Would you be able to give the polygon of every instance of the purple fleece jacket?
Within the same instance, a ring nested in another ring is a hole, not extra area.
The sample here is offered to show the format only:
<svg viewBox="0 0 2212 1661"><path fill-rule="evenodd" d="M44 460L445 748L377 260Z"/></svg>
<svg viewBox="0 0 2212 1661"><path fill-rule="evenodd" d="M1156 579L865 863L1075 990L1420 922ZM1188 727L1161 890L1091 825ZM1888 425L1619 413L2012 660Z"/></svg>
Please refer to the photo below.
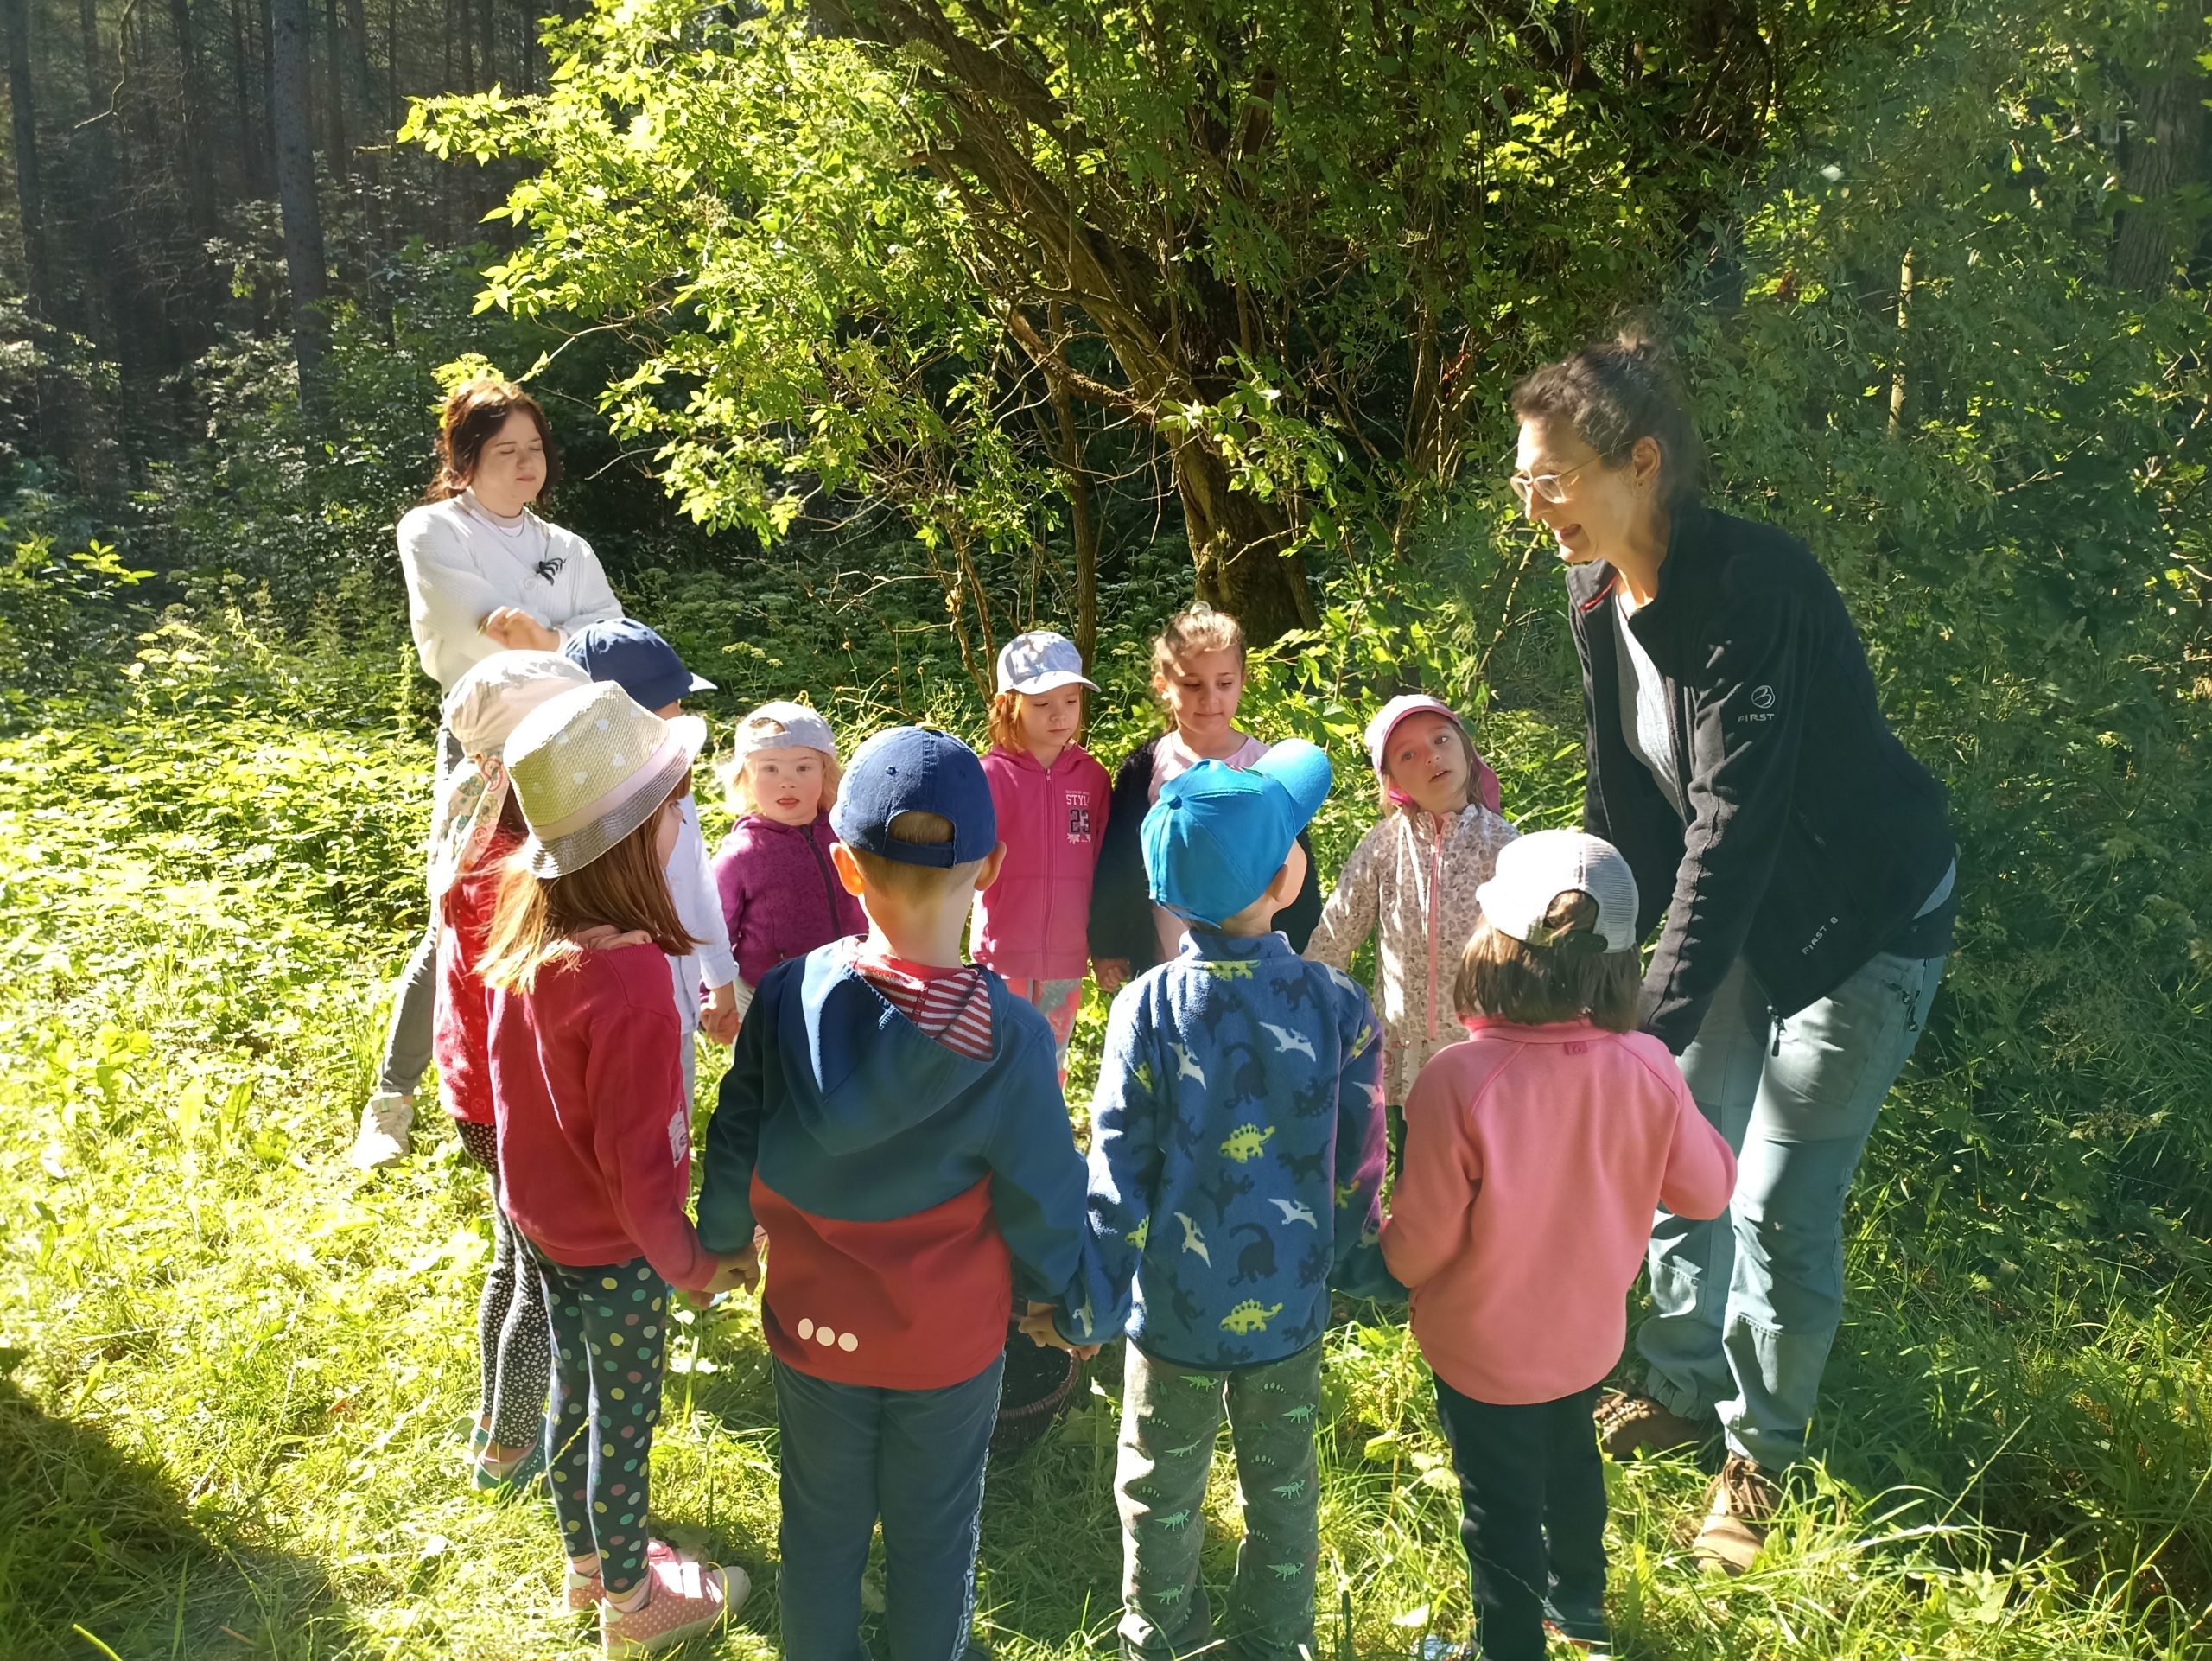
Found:
<svg viewBox="0 0 2212 1661"><path fill-rule="evenodd" d="M789 826L757 815L745 815L735 822L713 862L715 878L741 977L748 987L757 987L763 976L777 964L804 954L845 935L866 933L868 921L859 900L844 891L830 861L829 850L836 840L826 811L805 826Z"/></svg>

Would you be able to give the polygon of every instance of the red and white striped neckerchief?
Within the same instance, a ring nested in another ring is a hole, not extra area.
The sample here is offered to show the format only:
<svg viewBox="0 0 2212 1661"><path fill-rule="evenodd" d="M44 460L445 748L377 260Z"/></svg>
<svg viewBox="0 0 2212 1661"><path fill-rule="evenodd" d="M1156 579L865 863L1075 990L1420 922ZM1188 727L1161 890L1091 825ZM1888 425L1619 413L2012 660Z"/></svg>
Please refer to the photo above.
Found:
<svg viewBox="0 0 2212 1661"><path fill-rule="evenodd" d="M973 1060L988 1060L993 1053L990 1001L983 972L975 966L938 967L918 964L885 954L869 954L855 945L853 959L855 969L923 1031L957 1053Z"/></svg>

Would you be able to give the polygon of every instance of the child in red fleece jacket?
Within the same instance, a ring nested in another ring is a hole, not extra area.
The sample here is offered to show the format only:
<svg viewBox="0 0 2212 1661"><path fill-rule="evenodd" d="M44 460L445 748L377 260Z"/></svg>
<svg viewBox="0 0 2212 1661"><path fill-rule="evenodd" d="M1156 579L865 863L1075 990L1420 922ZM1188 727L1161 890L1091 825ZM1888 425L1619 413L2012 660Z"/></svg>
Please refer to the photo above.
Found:
<svg viewBox="0 0 2212 1661"><path fill-rule="evenodd" d="M750 1249L721 1258L703 1249L689 1219L690 1118L667 959L699 944L684 931L664 875L704 726L696 716L662 721L609 682L576 688L537 707L509 736L505 761L530 832L501 885L480 974L491 994L487 1039L501 1204L543 1285L554 1346L548 1477L569 1562L568 1600L579 1610L598 1604L605 1652L622 1656L661 1649L715 1626L747 1591L746 1577L687 1557L646 1535L651 1443L658 1413L670 1285L707 1295L757 1278Z"/></svg>

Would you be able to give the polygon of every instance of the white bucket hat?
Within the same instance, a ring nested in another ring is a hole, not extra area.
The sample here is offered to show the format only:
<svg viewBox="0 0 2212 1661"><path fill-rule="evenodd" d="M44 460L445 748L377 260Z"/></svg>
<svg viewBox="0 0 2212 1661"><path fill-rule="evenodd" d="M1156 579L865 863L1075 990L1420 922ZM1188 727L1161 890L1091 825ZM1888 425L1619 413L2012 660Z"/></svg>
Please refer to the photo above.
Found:
<svg viewBox="0 0 2212 1661"><path fill-rule="evenodd" d="M1638 890L1630 863L1611 843L1580 831L1553 829L1521 837L1500 850L1491 878L1477 887L1476 898L1488 923L1498 931L1529 945L1545 946L1567 943L1575 932L1551 930L1545 926L1545 917L1561 892L1579 891L1589 895L1599 911L1593 935L1606 953L1629 951L1637 946Z"/></svg>
<svg viewBox="0 0 2212 1661"><path fill-rule="evenodd" d="M695 715L664 721L641 708L617 684L594 683L563 692L529 712L510 735L505 748L506 766L531 835L522 851L535 875L546 878L570 874L596 860L647 821L682 782L707 740L706 723Z"/></svg>
<svg viewBox="0 0 2212 1661"><path fill-rule="evenodd" d="M481 856L499 823L510 788L502 752L517 723L537 705L572 688L590 684L588 673L563 655L542 652L502 651L480 660L458 681L442 705L442 721L466 758L442 781L435 807L429 849L428 881L431 899L440 899Z"/></svg>

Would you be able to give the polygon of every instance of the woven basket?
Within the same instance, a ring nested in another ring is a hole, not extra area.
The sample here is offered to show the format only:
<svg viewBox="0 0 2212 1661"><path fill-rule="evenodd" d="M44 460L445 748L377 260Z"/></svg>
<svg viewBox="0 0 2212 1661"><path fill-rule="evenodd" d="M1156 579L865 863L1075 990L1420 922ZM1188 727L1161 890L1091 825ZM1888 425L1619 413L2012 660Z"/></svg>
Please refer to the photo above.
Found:
<svg viewBox="0 0 2212 1661"><path fill-rule="evenodd" d="M1002 1378L1001 1400L989 1448L994 1459L1014 1459L1046 1436L1065 1410L1084 1373L1083 1365L1071 1351L1038 1346L1016 1329L1011 1330Z"/></svg>

